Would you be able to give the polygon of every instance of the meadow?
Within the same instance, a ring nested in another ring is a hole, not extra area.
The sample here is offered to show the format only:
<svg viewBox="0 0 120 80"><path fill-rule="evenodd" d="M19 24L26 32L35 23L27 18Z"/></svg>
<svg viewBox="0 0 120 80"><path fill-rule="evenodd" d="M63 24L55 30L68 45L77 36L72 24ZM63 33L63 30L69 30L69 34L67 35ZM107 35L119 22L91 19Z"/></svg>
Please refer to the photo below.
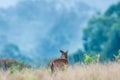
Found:
<svg viewBox="0 0 120 80"><path fill-rule="evenodd" d="M51 72L49 68L45 68L33 69L24 69L21 71L16 70L12 70L10 69L6 71L2 70L0 72L0 80L120 80L120 64L116 62L111 62L109 63L105 63L103 64L99 63L91 64L93 63L89 64L77 64L73 66L69 66L69 68L65 69L67 70L57 72L56 74L51 74Z"/></svg>

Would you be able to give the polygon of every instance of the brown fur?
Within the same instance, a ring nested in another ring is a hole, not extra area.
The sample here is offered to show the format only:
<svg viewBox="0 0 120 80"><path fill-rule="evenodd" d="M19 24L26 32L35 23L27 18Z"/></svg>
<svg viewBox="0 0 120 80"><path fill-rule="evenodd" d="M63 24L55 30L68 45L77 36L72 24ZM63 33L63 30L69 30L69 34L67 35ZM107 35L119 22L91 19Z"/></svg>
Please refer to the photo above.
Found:
<svg viewBox="0 0 120 80"><path fill-rule="evenodd" d="M65 65L68 66L69 63L67 54L68 52L67 51L65 52L61 50L60 51L62 54L61 58L53 60L50 65L50 66L52 73L58 71L58 70L62 70Z"/></svg>

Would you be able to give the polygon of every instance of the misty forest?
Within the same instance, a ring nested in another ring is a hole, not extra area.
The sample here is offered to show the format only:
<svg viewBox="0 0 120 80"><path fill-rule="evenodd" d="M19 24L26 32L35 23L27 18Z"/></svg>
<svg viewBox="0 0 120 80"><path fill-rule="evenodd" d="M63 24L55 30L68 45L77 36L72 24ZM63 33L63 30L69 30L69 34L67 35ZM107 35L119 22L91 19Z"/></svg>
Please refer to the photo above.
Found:
<svg viewBox="0 0 120 80"><path fill-rule="evenodd" d="M70 80L72 79L65 78L65 75L63 79L59 77L58 75L59 79L56 77L53 78L55 79L47 78L51 76L49 74L50 71L49 66L51 62L52 61L57 58L60 58L61 54L59 50L68 51L68 60L71 66L79 64L84 65L80 67L80 70L84 72L86 70L86 73L79 73L84 75L85 74L90 73L91 68L93 68L101 70L101 68L108 71L108 73L112 73L113 72L109 70L111 67L111 63L113 68L113 69L117 70L116 71L120 69L119 67L120 53L120 2L116 0L110 0L110 2L102 0L104 4L105 3L109 3L105 5L101 3L99 4L100 0L96 0L96 5L91 2L92 0L85 1L81 0L71 0L70 2L67 0L66 1L62 0L55 1L53 0L32 0L28 1L26 0L22 0L15 4L16 5L5 8L0 7L0 69L2 65L3 70L10 66L14 66L12 64L19 65L19 70L20 70L27 67L28 68L33 68L22 73L27 76L27 72L32 71L32 69L37 69L42 68L42 69L44 73L44 67L47 68L47 72L43 74L43 75L47 75L46 78L42 78L40 79L49 80ZM32 75L35 73L32 73L28 76L32 76L32 77L25 79L18 79L16 78L20 75L19 72L17 76L15 79L20 80L38 80L37 78ZM99 78L92 79L94 78L90 78L90 80L114 80L114 79L103 78L97 79ZM74 77L72 80L88 80L87 78L78 78L78 79ZM79 67L77 66L74 71L71 67L70 70L74 72L79 71ZM10 67L10 73L14 73L14 69ZM69 71L65 73L60 72L64 75L60 75L62 76L69 73ZM113 73L118 74L120 77L120 73L116 73L115 70ZM88 73L87 71L85 67L84 66L88 67ZM105 65L101 64L106 64L104 63L110 63L110 64ZM42 75L41 73L34 72L40 75ZM104 67L109 65L108 69ZM118 75L115 80L119 80L117 77L119 78ZM13 77L9 79L14 80ZM9 72L8 73L3 71L7 75ZM116 65L119 68L115 68ZM11 64L7 64L7 61L9 63ZM93 64L95 63L100 63L98 64ZM99 74L103 74L102 72ZM0 75L0 80L1 78L2 79ZM6 80L8 79L3 79Z"/></svg>
<svg viewBox="0 0 120 80"><path fill-rule="evenodd" d="M28 2L27 1L23 3L22 2L18 4L14 9L14 7L6 9L1 9L0 12L0 58L10 58L17 59L30 64L34 64L38 66L48 64L50 60L60 56L59 50L63 49L64 50L69 50L69 59L71 63L82 62L84 62L84 55L87 54L90 56L94 56L95 55L100 54L100 61L114 61L116 56L119 54L118 52L120 48L120 18L119 20L120 14L120 3L119 3L112 5L103 13L96 11L91 10L89 6L81 3L77 3L84 6L82 7L84 8L77 7L80 15L79 17L76 12L72 11L68 13L67 11L62 13L57 13L56 8L55 10L53 6L47 7L51 4L47 5L48 4L43 1L38 3L37 1L32 3L32 1ZM44 10L40 9L43 4L46 5ZM85 13L85 11L90 11L95 15ZM84 25L84 22L89 18L87 25ZM48 16L47 19L46 19L42 16ZM52 30L47 31L50 27L51 29ZM35 11L31 11L32 8ZM48 11L49 8L52 9ZM88 17L92 15L92 17ZM43 61L46 60L46 62Z"/></svg>

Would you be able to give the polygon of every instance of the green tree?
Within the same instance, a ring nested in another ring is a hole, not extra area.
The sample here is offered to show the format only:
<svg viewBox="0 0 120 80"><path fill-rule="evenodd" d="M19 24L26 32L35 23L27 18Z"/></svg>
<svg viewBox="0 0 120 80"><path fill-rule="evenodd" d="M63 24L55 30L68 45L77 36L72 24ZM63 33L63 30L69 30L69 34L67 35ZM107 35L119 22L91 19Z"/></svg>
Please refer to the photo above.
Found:
<svg viewBox="0 0 120 80"><path fill-rule="evenodd" d="M77 62L84 62L84 52L83 51L79 49L79 50L74 53L70 55L69 54L69 58L70 64L73 64Z"/></svg>
<svg viewBox="0 0 120 80"><path fill-rule="evenodd" d="M110 6L110 7L105 13L106 16L113 16L120 17L120 2L118 2L118 4Z"/></svg>
<svg viewBox="0 0 120 80"><path fill-rule="evenodd" d="M96 53L102 53L102 55L101 55L103 58L113 60L114 57L113 54L117 54L115 55L119 54L117 53L120 48L120 17L119 19L120 11L120 3L119 3L115 5L113 5L106 11L104 15L102 15L91 18L89 22L88 21L88 26L84 29L84 33L83 37L84 43L84 48L87 53L95 52Z"/></svg>

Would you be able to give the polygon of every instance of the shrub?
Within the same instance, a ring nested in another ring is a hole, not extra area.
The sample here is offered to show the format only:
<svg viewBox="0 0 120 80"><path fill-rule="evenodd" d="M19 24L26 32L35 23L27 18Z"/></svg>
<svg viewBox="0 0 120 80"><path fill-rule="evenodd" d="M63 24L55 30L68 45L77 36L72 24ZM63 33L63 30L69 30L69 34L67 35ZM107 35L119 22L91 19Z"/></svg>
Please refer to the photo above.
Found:
<svg viewBox="0 0 120 80"><path fill-rule="evenodd" d="M5 59L1 59L0 62L0 68L4 70L6 70L12 68L20 70L24 68L30 68L31 66L30 65L26 65L25 63L12 59L7 58Z"/></svg>
<svg viewBox="0 0 120 80"><path fill-rule="evenodd" d="M85 54L85 57L84 62L88 64L91 63L98 63L100 58L100 54L99 54L92 56L91 56L87 54Z"/></svg>
<svg viewBox="0 0 120 80"><path fill-rule="evenodd" d="M119 49L117 57L116 55L114 55L115 59L115 61L119 62L120 60L120 51Z"/></svg>

